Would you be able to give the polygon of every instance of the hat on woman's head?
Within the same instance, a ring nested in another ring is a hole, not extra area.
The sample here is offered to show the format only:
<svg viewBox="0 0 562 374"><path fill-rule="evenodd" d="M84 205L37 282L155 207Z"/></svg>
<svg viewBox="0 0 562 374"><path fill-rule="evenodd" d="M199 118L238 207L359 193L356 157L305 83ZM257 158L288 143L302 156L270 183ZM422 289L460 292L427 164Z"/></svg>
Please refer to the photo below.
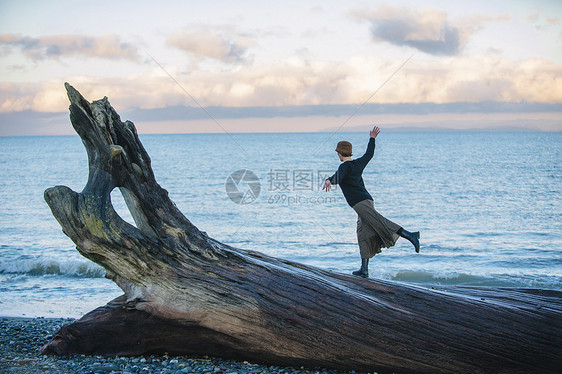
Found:
<svg viewBox="0 0 562 374"><path fill-rule="evenodd" d="M352 155L352 145L350 142L346 141L342 141L338 142L336 149L337 152L343 155L350 156Z"/></svg>

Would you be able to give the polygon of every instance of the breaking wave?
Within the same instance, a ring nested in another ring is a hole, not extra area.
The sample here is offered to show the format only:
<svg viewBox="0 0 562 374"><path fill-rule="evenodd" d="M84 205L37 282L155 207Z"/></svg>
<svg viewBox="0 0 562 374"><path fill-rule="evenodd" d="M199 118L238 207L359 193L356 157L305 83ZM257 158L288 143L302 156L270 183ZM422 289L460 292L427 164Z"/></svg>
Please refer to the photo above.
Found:
<svg viewBox="0 0 562 374"><path fill-rule="evenodd" d="M95 263L76 260L63 261L43 259L31 259L8 262L0 262L0 274L7 274L37 276L55 275L85 278L103 278L105 275L105 269Z"/></svg>
<svg viewBox="0 0 562 374"><path fill-rule="evenodd" d="M378 274L374 272L373 276L396 281L402 282L424 284L447 285L477 286L492 287L518 287L558 289L562 288L562 281L560 277L543 274L532 275L520 274L493 274L481 275L461 273L436 273L429 271L416 271L402 270L394 273Z"/></svg>

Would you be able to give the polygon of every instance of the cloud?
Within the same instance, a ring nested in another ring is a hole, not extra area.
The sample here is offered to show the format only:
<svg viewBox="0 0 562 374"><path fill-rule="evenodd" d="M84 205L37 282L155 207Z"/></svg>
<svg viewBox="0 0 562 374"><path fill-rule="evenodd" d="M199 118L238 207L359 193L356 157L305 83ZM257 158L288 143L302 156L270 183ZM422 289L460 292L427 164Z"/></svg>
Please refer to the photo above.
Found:
<svg viewBox="0 0 562 374"><path fill-rule="evenodd" d="M216 60L226 63L236 63L245 61L248 48L254 45L253 39L239 34L227 27L196 27L175 32L166 40L166 44L193 55Z"/></svg>
<svg viewBox="0 0 562 374"><path fill-rule="evenodd" d="M218 71L194 71L184 75L179 67L167 67L167 71L180 83L181 88L157 67L141 73L109 78L78 76L68 76L64 78L91 100L107 96L119 112L136 108L151 109L185 105L198 107L185 92L183 88L203 106L242 107L283 107L310 105L358 105L364 103L398 67L403 62L372 57L355 57L343 62L330 62L308 61L303 58L294 57L270 65L246 66ZM562 103L562 65L543 59L532 59L515 61L499 58L492 53L468 57L464 56L423 60L418 57L411 60L372 98L371 103L387 104L396 103L431 103L476 102L484 101ZM0 83L0 112L31 110L45 112L59 112L66 111L68 104L62 78L38 83Z"/></svg>
<svg viewBox="0 0 562 374"><path fill-rule="evenodd" d="M543 16L538 13L536 13L527 17L527 18L530 22L534 24L536 30L540 31L543 30L549 29L549 28L558 26L560 23L560 18L556 17Z"/></svg>
<svg viewBox="0 0 562 374"><path fill-rule="evenodd" d="M126 59L136 61L140 59L136 48L132 45L121 41L119 37L115 35L89 36L81 35L51 35L36 37L25 36L18 34L0 34L0 45L5 53L13 53L14 49L19 49L27 57L35 61L47 59L56 59L67 56L78 56L95 57L107 59Z"/></svg>
<svg viewBox="0 0 562 374"><path fill-rule="evenodd" d="M15 72L22 71L26 71L27 69L27 67L25 65L21 64L15 64L7 66L7 70Z"/></svg>
<svg viewBox="0 0 562 374"><path fill-rule="evenodd" d="M384 41L400 46L408 46L432 55L455 56L461 52L468 39L479 27L484 21L499 20L506 20L508 16L491 17L477 15L454 23L449 20L446 12L434 9L416 10L408 8L400 8L383 5L373 11L359 10L350 14L353 18L370 21L371 25L371 34L374 39Z"/></svg>
<svg viewBox="0 0 562 374"><path fill-rule="evenodd" d="M213 116L212 120L205 111L195 107L179 106L154 109L136 109L124 111L112 101L123 120L132 120L140 134L156 133L239 132L274 132L333 131L345 123L345 131L369 131L368 123L383 123L385 131L397 128L401 131L423 128L427 131L449 129L507 130L512 131L523 130L562 131L562 104L481 102L475 103L367 104L348 122L349 116L356 111L356 105L329 105L231 108L233 107L210 107L205 110ZM17 112L0 113L0 136L41 135L75 135L68 117L68 111L49 113L28 110ZM95 99L86 95L89 100Z"/></svg>
<svg viewBox="0 0 562 374"><path fill-rule="evenodd" d="M46 81L38 83L8 82L0 82L0 112L16 112L30 110L45 112L59 112L66 109L67 103L63 105L64 101L69 101L66 97L64 89L61 91L60 81Z"/></svg>

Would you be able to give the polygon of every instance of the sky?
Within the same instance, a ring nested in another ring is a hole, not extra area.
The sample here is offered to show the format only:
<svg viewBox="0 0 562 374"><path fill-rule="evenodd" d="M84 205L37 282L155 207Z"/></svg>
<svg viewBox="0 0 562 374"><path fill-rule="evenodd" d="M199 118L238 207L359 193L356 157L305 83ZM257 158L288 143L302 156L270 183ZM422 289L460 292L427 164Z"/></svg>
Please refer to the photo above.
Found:
<svg viewBox="0 0 562 374"><path fill-rule="evenodd" d="M383 128L518 129L562 131L562 0L465 1L252 1L54 1L0 0L0 136L72 134L64 82L69 82L91 101L107 96L122 118L133 121L140 133L342 131L362 131L375 122Z"/></svg>

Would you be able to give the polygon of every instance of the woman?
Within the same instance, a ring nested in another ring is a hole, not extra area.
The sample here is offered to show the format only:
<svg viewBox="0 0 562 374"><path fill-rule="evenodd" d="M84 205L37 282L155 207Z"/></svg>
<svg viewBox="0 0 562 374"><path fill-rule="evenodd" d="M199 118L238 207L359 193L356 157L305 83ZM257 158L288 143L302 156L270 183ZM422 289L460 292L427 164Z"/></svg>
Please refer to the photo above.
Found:
<svg viewBox="0 0 562 374"><path fill-rule="evenodd" d="M362 177L362 172L373 156L375 147L375 139L381 131L376 125L370 132L370 139L365 154L356 160L352 160L352 144L346 141L339 141L336 148L341 163L336 173L325 181L323 188L328 192L333 184L339 184L347 202L358 214L357 229L357 237L362 261L361 268L352 274L367 278L369 259L381 252L381 248L388 248L394 246L399 237L407 239L414 245L415 251L419 253L419 232L410 232L384 217L375 210L373 199L365 187Z"/></svg>

